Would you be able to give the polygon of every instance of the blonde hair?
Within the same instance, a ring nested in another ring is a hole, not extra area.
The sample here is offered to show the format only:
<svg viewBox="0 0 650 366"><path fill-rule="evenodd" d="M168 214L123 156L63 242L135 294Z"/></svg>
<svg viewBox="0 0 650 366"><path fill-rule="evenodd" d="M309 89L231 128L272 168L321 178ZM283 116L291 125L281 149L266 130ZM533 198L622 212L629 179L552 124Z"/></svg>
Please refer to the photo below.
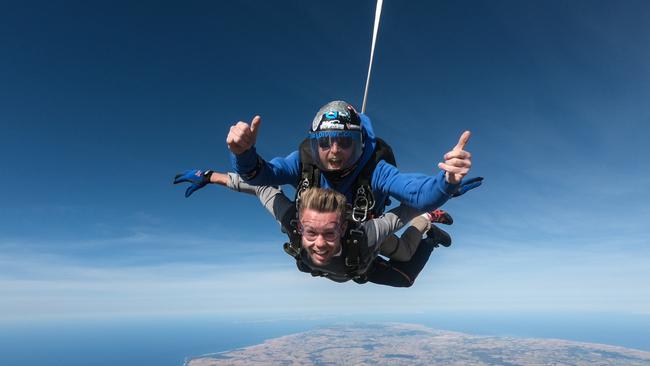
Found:
<svg viewBox="0 0 650 366"><path fill-rule="evenodd" d="M325 213L333 212L338 213L340 219L345 219L345 214L347 201L344 195L331 189L326 189L314 187L306 189L300 196L299 215L300 217L307 208L318 212Z"/></svg>

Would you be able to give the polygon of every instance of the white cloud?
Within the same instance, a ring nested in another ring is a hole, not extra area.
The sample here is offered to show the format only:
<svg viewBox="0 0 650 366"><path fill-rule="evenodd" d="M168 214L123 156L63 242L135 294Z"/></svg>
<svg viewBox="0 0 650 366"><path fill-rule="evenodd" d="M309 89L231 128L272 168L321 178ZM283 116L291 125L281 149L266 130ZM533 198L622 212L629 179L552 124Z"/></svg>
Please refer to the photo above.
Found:
<svg viewBox="0 0 650 366"><path fill-rule="evenodd" d="M144 266L94 266L47 255L24 258L1 256L0 265L23 275L8 275L4 270L0 277L0 312L5 319L106 314L213 313L224 315L245 312L257 313L294 312L301 314L323 315L334 309L346 309L352 312L389 312L463 310L548 311L563 310L627 312L650 312L650 300L644 279L650 278L645 249L624 251L602 256L599 248L590 251L577 248L556 249L543 247L533 250L505 242L476 247L460 245L435 250L428 265L413 288L401 289L375 285L339 284L298 272L290 260L267 265L244 263L212 264L185 262L175 262Z"/></svg>
<svg viewBox="0 0 650 366"><path fill-rule="evenodd" d="M4 319L106 314L200 313L233 314L239 312L289 312L318 315L330 313L332 309L348 309L353 312L391 312L461 310L551 311L556 310L650 312L650 294L644 280L650 277L650 270L647 266L650 249L642 226L625 223L612 233L597 216L585 215L578 220L565 213L550 217L553 205L543 205L541 211L525 210L521 220L513 220L513 213L496 211L482 216L479 211L460 210L455 225L450 228L454 241L453 247L437 249L413 288L399 289L376 285L338 284L297 271L293 262L281 249L282 235L276 232L262 242L234 242L222 238L164 233L148 228L109 238L53 242L20 240L0 240L0 314ZM595 230L572 232L577 228L592 226ZM617 235L627 229L625 236Z"/></svg>

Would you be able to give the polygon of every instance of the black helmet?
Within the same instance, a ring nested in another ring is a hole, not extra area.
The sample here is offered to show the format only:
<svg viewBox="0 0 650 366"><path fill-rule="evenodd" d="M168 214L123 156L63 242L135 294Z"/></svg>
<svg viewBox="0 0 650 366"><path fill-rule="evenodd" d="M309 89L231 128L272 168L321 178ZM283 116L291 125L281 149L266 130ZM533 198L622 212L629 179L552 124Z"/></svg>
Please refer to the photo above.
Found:
<svg viewBox="0 0 650 366"><path fill-rule="evenodd" d="M363 151L363 143L361 121L360 117L352 105L343 101L333 101L321 107L313 120L309 135L314 159L321 170L326 171L335 171L348 169L356 163L361 156ZM335 144L341 152L334 154L327 153ZM338 161L343 158L345 161Z"/></svg>

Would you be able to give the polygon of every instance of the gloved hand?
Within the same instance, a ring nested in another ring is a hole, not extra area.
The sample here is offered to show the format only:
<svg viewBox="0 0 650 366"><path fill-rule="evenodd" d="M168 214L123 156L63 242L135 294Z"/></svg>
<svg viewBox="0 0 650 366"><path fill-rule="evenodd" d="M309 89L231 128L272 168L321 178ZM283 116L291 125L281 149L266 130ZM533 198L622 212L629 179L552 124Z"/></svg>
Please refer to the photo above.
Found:
<svg viewBox="0 0 650 366"><path fill-rule="evenodd" d="M202 188L210 182L210 177L214 172L211 170L204 171L197 169L192 169L176 175L174 179L173 184L185 183L187 182L192 184L186 189L185 194L186 198L190 196L195 191Z"/></svg>
<svg viewBox="0 0 650 366"><path fill-rule="evenodd" d="M464 180L462 180L458 189L453 195L452 193L452 197L457 197L462 195L468 191L478 187L481 185L484 178L482 177L475 177L470 179Z"/></svg>

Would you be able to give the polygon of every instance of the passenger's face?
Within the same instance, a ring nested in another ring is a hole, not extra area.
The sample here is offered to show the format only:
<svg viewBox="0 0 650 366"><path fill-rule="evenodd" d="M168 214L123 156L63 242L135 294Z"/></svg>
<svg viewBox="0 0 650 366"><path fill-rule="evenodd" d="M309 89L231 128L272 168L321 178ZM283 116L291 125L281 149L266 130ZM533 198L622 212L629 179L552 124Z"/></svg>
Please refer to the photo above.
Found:
<svg viewBox="0 0 650 366"><path fill-rule="evenodd" d="M333 142L329 148L318 147L319 157L322 165L329 171L334 171L343 169L343 167L348 167L353 153L353 149L349 147L345 148L341 147L338 142Z"/></svg>
<svg viewBox="0 0 650 366"><path fill-rule="evenodd" d="M320 266L325 265L331 261L332 257L340 251L341 247L341 237L344 227L341 225L339 215L333 212L324 213L309 209L305 209L301 214L300 222L302 234L302 245L313 263Z"/></svg>

